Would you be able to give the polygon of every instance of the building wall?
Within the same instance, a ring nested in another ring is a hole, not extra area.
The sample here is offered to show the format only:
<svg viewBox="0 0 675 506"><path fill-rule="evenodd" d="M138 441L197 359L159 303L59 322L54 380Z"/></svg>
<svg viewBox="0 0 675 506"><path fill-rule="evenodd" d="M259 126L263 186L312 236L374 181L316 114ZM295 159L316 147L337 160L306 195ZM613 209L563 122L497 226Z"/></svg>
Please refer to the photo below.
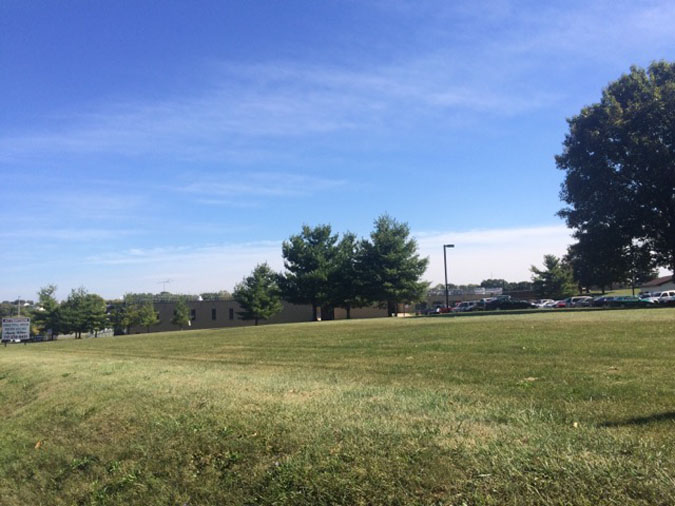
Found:
<svg viewBox="0 0 675 506"><path fill-rule="evenodd" d="M657 292L664 291L675 290L675 281L671 281L661 284L657 286L646 286L640 287L640 292Z"/></svg>
<svg viewBox="0 0 675 506"><path fill-rule="evenodd" d="M219 301L190 301L186 302L191 314L190 326L183 329L205 329L249 326L253 326L255 322L241 320L237 314L242 308L233 300L223 300ZM259 320L259 325L278 323L312 321L312 308L308 305L299 305L283 302L282 310L267 321ZM150 332L158 332L179 330L179 328L171 323L175 306L174 301L164 303L155 303L154 307L161 323L150 327ZM146 327L136 326L131 328L131 333L146 333Z"/></svg>
<svg viewBox="0 0 675 506"><path fill-rule="evenodd" d="M351 319L357 319L387 317L387 312L386 308L379 308L376 306L369 306L371 307L356 308L352 308L350 312ZM335 308L335 313L334 315L336 320L346 319L347 315L346 310L339 308Z"/></svg>
<svg viewBox="0 0 675 506"><path fill-rule="evenodd" d="M238 313L241 309L238 303L233 300L222 300L218 301L187 301L186 303L191 313L190 325L183 329L206 329L251 326L255 325L253 321L244 321L239 318ZM312 307L308 305L297 305L283 301L282 310L268 320L260 320L259 325L282 323L288 323L312 321ZM150 332L159 332L179 330L179 328L171 323L175 306L174 302L154 303L154 306L161 323L150 327ZM387 317L386 308L372 307L355 308L351 309L351 319ZM346 319L346 310L336 307L334 316L336 320ZM142 326L136 326L131 329L131 334L144 333L148 330ZM415 311L409 306L407 312Z"/></svg>

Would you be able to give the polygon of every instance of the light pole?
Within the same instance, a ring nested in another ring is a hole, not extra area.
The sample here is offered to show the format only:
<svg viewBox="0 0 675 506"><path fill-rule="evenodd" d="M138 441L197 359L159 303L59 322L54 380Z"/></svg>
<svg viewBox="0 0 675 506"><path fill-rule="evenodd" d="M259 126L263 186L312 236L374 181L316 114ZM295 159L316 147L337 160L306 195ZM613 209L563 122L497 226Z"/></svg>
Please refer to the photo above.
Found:
<svg viewBox="0 0 675 506"><path fill-rule="evenodd" d="M454 248L454 244L444 244L443 246L444 262L445 282L445 286L446 310L449 306L449 297L448 289L447 266L447 262L446 249L449 248Z"/></svg>

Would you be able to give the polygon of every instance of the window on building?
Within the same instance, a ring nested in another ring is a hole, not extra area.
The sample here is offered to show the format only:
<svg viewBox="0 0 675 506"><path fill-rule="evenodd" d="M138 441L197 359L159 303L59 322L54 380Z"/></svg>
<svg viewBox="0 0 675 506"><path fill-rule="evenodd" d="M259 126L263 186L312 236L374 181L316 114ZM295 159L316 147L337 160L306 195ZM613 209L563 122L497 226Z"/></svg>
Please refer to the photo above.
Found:
<svg viewBox="0 0 675 506"><path fill-rule="evenodd" d="M235 309L231 308L229 310L229 319L232 320L234 319L234 310Z"/></svg>
<svg viewBox="0 0 675 506"><path fill-rule="evenodd" d="M212 308L211 313L212 320L216 320L216 309L214 308Z"/></svg>
<svg viewBox="0 0 675 506"><path fill-rule="evenodd" d="M190 320L192 320L192 321L196 320L196 311L195 309L191 309L190 312Z"/></svg>

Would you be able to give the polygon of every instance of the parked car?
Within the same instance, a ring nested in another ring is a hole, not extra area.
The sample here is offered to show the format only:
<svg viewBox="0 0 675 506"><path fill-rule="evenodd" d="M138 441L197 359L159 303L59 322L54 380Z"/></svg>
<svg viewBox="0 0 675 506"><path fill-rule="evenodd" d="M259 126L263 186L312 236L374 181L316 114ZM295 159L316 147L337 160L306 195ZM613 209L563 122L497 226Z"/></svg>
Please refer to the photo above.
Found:
<svg viewBox="0 0 675 506"><path fill-rule="evenodd" d="M661 292L661 293L658 300L659 304L670 304L675 303L675 291L671 290L669 291Z"/></svg>
<svg viewBox="0 0 675 506"><path fill-rule="evenodd" d="M593 297L588 296L575 296L564 299L565 305L564 307L586 307L590 305Z"/></svg>
<svg viewBox="0 0 675 506"><path fill-rule="evenodd" d="M609 303L609 307L646 307L649 303L635 296L619 296L613 298Z"/></svg>
<svg viewBox="0 0 675 506"><path fill-rule="evenodd" d="M642 299L651 303L659 303L659 299L661 295L662 292L646 292L644 293L640 293L639 296Z"/></svg>
<svg viewBox="0 0 675 506"><path fill-rule="evenodd" d="M533 305L539 308L542 308L547 307L547 303L552 305L555 301L552 299L540 299L532 302Z"/></svg>
<svg viewBox="0 0 675 506"><path fill-rule="evenodd" d="M572 297L571 300L571 306L574 307L589 307L593 301L593 297L589 296L578 296L576 297Z"/></svg>
<svg viewBox="0 0 675 506"><path fill-rule="evenodd" d="M464 301L457 305L452 311L459 312L466 312L478 310L482 309L481 301Z"/></svg>
<svg viewBox="0 0 675 506"><path fill-rule="evenodd" d="M604 307L609 306L614 297L610 296L601 296L593 299L591 305L595 307Z"/></svg>
<svg viewBox="0 0 675 506"><path fill-rule="evenodd" d="M526 300L521 300L509 298L498 298L492 301L485 304L485 310L497 310L530 309L536 307Z"/></svg>
<svg viewBox="0 0 675 506"><path fill-rule="evenodd" d="M566 300L557 300L559 301L555 301L555 303L550 307L557 308L563 308L568 307L567 302Z"/></svg>
<svg viewBox="0 0 675 506"><path fill-rule="evenodd" d="M422 309L418 312L419 314L424 315L428 315L437 314L441 313L441 306L433 306L435 307L430 307Z"/></svg>

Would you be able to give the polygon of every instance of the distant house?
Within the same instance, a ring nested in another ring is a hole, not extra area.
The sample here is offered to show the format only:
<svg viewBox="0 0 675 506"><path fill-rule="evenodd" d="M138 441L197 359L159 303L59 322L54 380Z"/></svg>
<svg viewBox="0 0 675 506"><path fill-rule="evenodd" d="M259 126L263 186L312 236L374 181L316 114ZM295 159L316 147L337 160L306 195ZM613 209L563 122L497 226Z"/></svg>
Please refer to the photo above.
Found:
<svg viewBox="0 0 675 506"><path fill-rule="evenodd" d="M640 292L656 292L668 290L675 290L675 277L671 274L666 276L660 277L650 281L640 286Z"/></svg>

